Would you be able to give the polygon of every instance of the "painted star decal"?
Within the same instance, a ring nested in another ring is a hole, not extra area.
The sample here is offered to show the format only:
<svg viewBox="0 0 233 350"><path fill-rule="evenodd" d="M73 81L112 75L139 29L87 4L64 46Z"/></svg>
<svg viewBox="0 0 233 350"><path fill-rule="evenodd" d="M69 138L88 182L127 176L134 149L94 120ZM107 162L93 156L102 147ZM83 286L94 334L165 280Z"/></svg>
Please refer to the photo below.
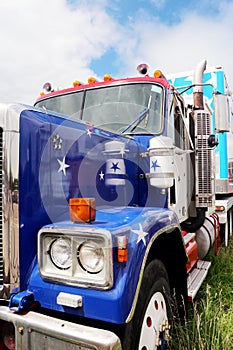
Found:
<svg viewBox="0 0 233 350"><path fill-rule="evenodd" d="M139 226L139 230L132 230L132 232L138 235L137 242L137 244L142 240L145 246L146 246L146 242L145 238L148 234L148 232L143 231L142 225L140 223Z"/></svg>
<svg viewBox="0 0 233 350"><path fill-rule="evenodd" d="M157 164L157 160L153 161L152 159L152 164L151 168L155 169L154 170L154 172L156 168L159 167L161 167Z"/></svg>
<svg viewBox="0 0 233 350"><path fill-rule="evenodd" d="M115 163L112 162L112 166L113 167L109 168L114 170L115 173L117 171L115 170L120 170L120 168L118 166L119 162Z"/></svg>
<svg viewBox="0 0 233 350"><path fill-rule="evenodd" d="M90 138L92 134L92 131L89 129L87 130L87 134Z"/></svg>
<svg viewBox="0 0 233 350"><path fill-rule="evenodd" d="M101 171L99 174L100 180L104 180L104 173Z"/></svg>
<svg viewBox="0 0 233 350"><path fill-rule="evenodd" d="M65 176L66 176L66 168L70 167L70 165L66 164L65 161L65 156L64 156L62 161L58 159L57 160L60 166L59 170L58 168L58 173L62 171Z"/></svg>

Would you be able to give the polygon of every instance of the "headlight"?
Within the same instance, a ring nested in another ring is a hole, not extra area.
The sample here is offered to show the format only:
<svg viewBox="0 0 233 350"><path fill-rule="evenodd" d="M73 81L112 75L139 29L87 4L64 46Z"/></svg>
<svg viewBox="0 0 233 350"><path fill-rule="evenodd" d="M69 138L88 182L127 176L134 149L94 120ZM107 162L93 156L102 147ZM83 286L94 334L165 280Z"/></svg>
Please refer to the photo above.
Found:
<svg viewBox="0 0 233 350"><path fill-rule="evenodd" d="M71 267L72 263L72 253L71 240L66 238L61 238L53 241L50 247L50 255L51 259L55 266L56 266L60 269L67 269Z"/></svg>
<svg viewBox="0 0 233 350"><path fill-rule="evenodd" d="M102 248L95 242L91 241L87 241L82 244L79 248L78 253L78 258L83 269L90 273L97 273L101 271L103 269L104 265L104 253Z"/></svg>
<svg viewBox="0 0 233 350"><path fill-rule="evenodd" d="M41 229L38 234L38 259L39 271L43 279L56 283L61 283L74 286L101 289L110 289L113 285L113 272L112 249L112 237L109 231L101 228L85 227L81 227L81 225L75 225L57 226L51 225Z"/></svg>

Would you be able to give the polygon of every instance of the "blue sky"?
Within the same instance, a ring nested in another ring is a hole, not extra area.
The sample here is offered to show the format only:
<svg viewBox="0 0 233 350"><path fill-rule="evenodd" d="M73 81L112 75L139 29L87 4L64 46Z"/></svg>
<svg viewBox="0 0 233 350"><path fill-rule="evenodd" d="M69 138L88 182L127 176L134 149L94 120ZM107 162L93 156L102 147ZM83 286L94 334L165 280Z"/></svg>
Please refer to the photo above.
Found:
<svg viewBox="0 0 233 350"><path fill-rule="evenodd" d="M229 83L233 90L233 62L232 57L233 19L233 0L224 0L220 1L206 0L107 0L25 0L18 1L0 0L0 37L2 50L0 70L1 78L0 91L1 101L18 101L33 104L45 81L50 81L55 87L64 87L71 86L74 80L86 81L89 76L93 75L101 79L106 72L117 78L135 75L137 65L145 61L150 67L152 71L157 68L169 73L193 69L200 60L206 58L209 66L216 65L221 65L225 68Z"/></svg>
<svg viewBox="0 0 233 350"><path fill-rule="evenodd" d="M117 20L123 24L127 22L131 16L132 19L136 16L140 16L149 15L152 17L159 17L161 21L166 23L170 25L180 22L180 16L184 10L189 11L200 9L202 13L206 13L206 10L209 4L205 1L181 0L176 1L156 0L138 0L134 1L132 0L124 1L114 0L109 4L107 6L108 10L111 15L117 18ZM216 6L216 2L212 1L211 8L211 12L218 13L218 6Z"/></svg>
<svg viewBox="0 0 233 350"><path fill-rule="evenodd" d="M134 27L145 21L148 25L155 22L154 31L151 36L156 44L156 22L161 32L160 27L164 25L164 32L170 32L170 39L175 34L172 32L180 26L181 33L187 29L182 24L189 20L191 24L194 16L196 21L201 20L204 27L203 32L199 38L195 37L194 43L192 48L192 38L200 33L200 27L195 33L195 26L188 36L187 42L183 42L183 46L179 44L178 46L183 53L179 52L179 56L185 61L186 50L198 50L198 41L205 42L206 49L210 45L215 46L218 51L220 42L214 40L215 33L225 25L225 29L228 30L228 22L224 23L224 18L229 7L231 12L233 1L227 1L191 0L180 0L176 1L172 0L130 0L126 1L114 0L110 2L106 1L106 11L113 20L118 22L122 27L127 28L128 33L133 33ZM114 47L110 47L100 58L92 60L90 66L94 71L101 75L106 74L106 69L110 70L113 74L119 73L119 60L122 61ZM210 24L212 41L205 41L205 33ZM211 55L212 64L223 64L220 62L215 62ZM233 54L233 49L230 51L228 46L229 55ZM214 30L214 23L216 23L216 30ZM186 63L185 69L189 69ZM190 63L190 69L194 68ZM172 50L171 52L171 62L172 60ZM169 53L169 47L166 51ZM148 46L148 51L151 49ZM206 19L206 28L205 26ZM232 27L231 34L232 36Z"/></svg>

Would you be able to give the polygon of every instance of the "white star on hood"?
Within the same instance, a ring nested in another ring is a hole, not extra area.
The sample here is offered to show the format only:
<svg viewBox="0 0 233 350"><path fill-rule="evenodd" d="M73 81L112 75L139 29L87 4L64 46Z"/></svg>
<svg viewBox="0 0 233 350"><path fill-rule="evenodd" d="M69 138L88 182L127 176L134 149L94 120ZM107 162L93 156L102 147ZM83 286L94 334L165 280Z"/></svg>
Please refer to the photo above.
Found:
<svg viewBox="0 0 233 350"><path fill-rule="evenodd" d="M62 171L63 171L63 172L66 177L66 168L70 167L70 165L66 164L65 163L65 156L64 156L62 161L58 159L57 160L60 166L59 170L58 168L58 173Z"/></svg>
<svg viewBox="0 0 233 350"><path fill-rule="evenodd" d="M148 234L148 232L143 231L142 225L140 223L139 226L139 230L132 230L132 232L138 235L137 242L137 244L142 240L145 246L146 246L146 243L145 238Z"/></svg>
<svg viewBox="0 0 233 350"><path fill-rule="evenodd" d="M92 131L89 129L87 130L87 134L90 138L92 134Z"/></svg>
<svg viewBox="0 0 233 350"><path fill-rule="evenodd" d="M104 180L104 173L101 171L99 174L100 180Z"/></svg>

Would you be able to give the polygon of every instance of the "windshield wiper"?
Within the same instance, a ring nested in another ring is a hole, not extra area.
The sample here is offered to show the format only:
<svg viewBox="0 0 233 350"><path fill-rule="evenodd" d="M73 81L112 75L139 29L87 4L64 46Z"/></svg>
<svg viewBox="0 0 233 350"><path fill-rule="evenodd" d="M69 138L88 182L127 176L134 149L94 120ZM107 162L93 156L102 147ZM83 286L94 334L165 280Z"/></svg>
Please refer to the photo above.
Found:
<svg viewBox="0 0 233 350"><path fill-rule="evenodd" d="M126 132L128 130L133 126L134 126L132 130L131 131L131 132L135 130L138 125L146 118L148 111L149 113L149 108L147 107L143 109L135 120L132 121L126 128L121 131L121 134Z"/></svg>

